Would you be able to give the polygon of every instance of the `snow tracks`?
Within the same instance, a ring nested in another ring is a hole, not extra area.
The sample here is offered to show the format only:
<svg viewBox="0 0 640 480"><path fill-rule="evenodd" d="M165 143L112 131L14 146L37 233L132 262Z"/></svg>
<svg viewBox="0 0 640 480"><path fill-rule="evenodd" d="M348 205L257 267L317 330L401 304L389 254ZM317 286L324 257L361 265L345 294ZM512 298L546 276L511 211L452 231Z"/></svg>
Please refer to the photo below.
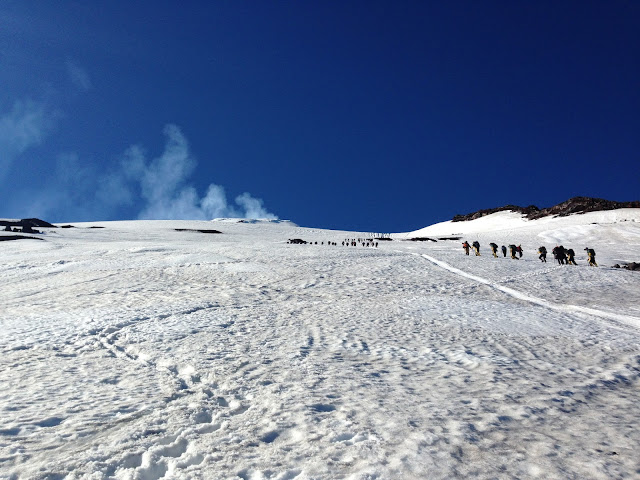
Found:
<svg viewBox="0 0 640 480"><path fill-rule="evenodd" d="M640 318L632 316L599 310L592 308L574 305L562 304L557 304L504 286L486 279L463 271L431 256L424 254L415 254L450 272L472 280L479 283L484 284L513 297L527 302L564 313L581 313L618 322L624 323L628 325L640 328ZM542 274L556 269L561 267L553 267L542 272Z"/></svg>

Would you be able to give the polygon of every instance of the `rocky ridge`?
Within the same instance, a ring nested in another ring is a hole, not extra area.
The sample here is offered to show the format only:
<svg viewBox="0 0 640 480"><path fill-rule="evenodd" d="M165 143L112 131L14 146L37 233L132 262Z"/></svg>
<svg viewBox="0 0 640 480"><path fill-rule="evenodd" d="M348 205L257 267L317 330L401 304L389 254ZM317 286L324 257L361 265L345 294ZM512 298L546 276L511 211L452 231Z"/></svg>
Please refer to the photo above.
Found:
<svg viewBox="0 0 640 480"><path fill-rule="evenodd" d="M481 210L464 215L455 215L451 221L456 222L474 220L490 214L502 211L511 211L523 214L527 219L531 220L549 216L567 216L573 214L580 214L589 212L611 210L623 208L640 208L640 201L622 202L612 201L604 199L587 197L574 197L555 206L541 209L534 205L523 207L513 205Z"/></svg>

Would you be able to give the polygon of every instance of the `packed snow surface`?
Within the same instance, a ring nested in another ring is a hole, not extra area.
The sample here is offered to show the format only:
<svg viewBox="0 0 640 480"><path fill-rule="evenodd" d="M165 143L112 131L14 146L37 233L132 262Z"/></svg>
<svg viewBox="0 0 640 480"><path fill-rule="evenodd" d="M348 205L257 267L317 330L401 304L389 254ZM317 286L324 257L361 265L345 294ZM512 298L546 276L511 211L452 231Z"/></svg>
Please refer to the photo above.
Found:
<svg viewBox="0 0 640 480"><path fill-rule="evenodd" d="M389 479L511 478L588 479L640 478L640 273L610 268L613 264L640 260L640 210L631 209L530 221L506 211L466 223L447 222L378 242L378 247L342 246L343 239L365 238L368 234L301 228L289 222L208 222L148 221L77 224L75 229L44 229L43 241L23 240L1 242L0 339L0 478L5 479ZM535 251L542 244L550 251L558 243L577 251L577 267L540 262ZM490 256L489 243L523 245L522 260ZM464 256L461 241L481 241L481 256ZM461 240L413 242L405 238L461 235ZM586 266L584 247L596 249L599 268ZM303 245L287 244L294 237L318 243ZM197 229L217 229L221 234L199 233Z"/></svg>

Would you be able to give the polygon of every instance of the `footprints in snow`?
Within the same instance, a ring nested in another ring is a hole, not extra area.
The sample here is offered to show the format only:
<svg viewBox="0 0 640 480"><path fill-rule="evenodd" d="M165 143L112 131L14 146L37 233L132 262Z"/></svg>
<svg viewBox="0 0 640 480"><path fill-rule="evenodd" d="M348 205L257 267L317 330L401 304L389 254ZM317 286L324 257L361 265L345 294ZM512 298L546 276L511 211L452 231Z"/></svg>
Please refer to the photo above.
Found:
<svg viewBox="0 0 640 480"><path fill-rule="evenodd" d="M552 266L542 270L531 272L505 277L497 281L498 284L510 283L527 278L535 277L548 274L558 270L564 270L563 266L557 265Z"/></svg>
<svg viewBox="0 0 640 480"><path fill-rule="evenodd" d="M479 357L473 354L473 352L469 350L458 350L454 351L446 350L441 351L446 363L453 364L466 370L472 371L484 365L485 362Z"/></svg>
<svg viewBox="0 0 640 480"><path fill-rule="evenodd" d="M152 444L144 452L127 456L107 467L108 477L115 476L119 478L143 478L147 480L155 480L168 476L179 475L180 471L203 463L208 456L198 452L198 446L202 443L201 436L211 434L220 430L226 430L228 422L248 411L250 407L242 402L239 398L228 399L222 396L216 396L211 390L203 389L202 393L209 399L203 401L201 406L193 410L189 417L191 426L183 427L178 435L170 435L155 439ZM274 442L281 434L277 431L270 431L262 435L260 440L266 443ZM156 435L161 432L155 432L151 435Z"/></svg>
<svg viewBox="0 0 640 480"><path fill-rule="evenodd" d="M158 480L168 474L174 474L181 470L192 466L201 464L205 459L204 455L196 452L188 439L182 436L170 436L158 440L156 444L143 453L129 454L121 460L107 468L107 477L117 475L120 479L132 470L136 473L131 476L148 480Z"/></svg>
<svg viewBox="0 0 640 480"><path fill-rule="evenodd" d="M300 355L303 359L304 358L308 356L310 351L313 347L314 343L314 338L313 336L309 336L306 345L300 348Z"/></svg>
<svg viewBox="0 0 640 480"><path fill-rule="evenodd" d="M202 444L209 444L203 437L221 431L226 432L236 422L251 408L236 389L223 388L220 392L217 384L202 376L193 365L177 362L146 353L138 344L130 341L131 330L142 321L160 318L155 316L120 323L92 331L75 345L87 349L105 349L110 355L138 364L129 366L137 369L143 366L152 376L160 373L162 386L167 389L165 400L169 409L187 411L186 424L179 428L179 435L157 438L159 432L141 436L146 447L144 451L112 461L105 469L109 477L128 478L141 478L153 480L179 475L182 470L202 464L210 455L198 451ZM262 443L274 443L280 436L280 432L271 429L258 437ZM234 371L244 377L258 367L248 362L241 362ZM231 320L218 326L224 331L234 327L235 322ZM306 346L307 351L313 347L313 338L309 337ZM111 377L105 382L116 384L120 380L116 377ZM199 309L191 309L187 314Z"/></svg>
<svg viewBox="0 0 640 480"><path fill-rule="evenodd" d="M332 412L336 410L336 408L334 405L321 403L317 403L310 406L310 407L313 412L320 413L327 413Z"/></svg>

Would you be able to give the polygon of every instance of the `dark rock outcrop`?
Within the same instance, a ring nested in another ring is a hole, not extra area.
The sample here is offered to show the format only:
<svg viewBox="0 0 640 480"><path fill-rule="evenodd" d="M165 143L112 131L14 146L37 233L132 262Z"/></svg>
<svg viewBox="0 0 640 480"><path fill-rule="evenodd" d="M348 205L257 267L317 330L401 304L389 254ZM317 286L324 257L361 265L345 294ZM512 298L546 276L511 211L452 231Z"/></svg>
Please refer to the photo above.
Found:
<svg viewBox="0 0 640 480"><path fill-rule="evenodd" d="M191 229L179 228L175 228L175 231L182 232L194 232L210 234L219 234L223 232L221 232L217 230L209 229Z"/></svg>
<svg viewBox="0 0 640 480"><path fill-rule="evenodd" d="M584 197L574 197L566 201L551 207L540 209L534 205L523 207L512 205L490 209L481 210L465 215L455 215L451 221L455 222L473 220L494 213L501 211L511 211L523 214L526 218L531 220L549 216L567 216L573 214L579 214L596 211L603 211L624 208L640 208L640 201L622 202L612 201L598 198Z"/></svg>
<svg viewBox="0 0 640 480"><path fill-rule="evenodd" d="M506 206L489 209L480 210L469 214L463 215L455 215L451 221L456 222L474 220L478 218L498 212L503 211L511 211L524 214L528 216L535 213L539 213L540 209L534 205L531 205L527 207L522 207L514 205L508 205Z"/></svg>
<svg viewBox="0 0 640 480"><path fill-rule="evenodd" d="M29 229L33 229L37 227L52 228L56 228L58 227L45 221L35 218L28 218L30 219L12 220L0 220L0 226L7 227L5 226L16 227L21 227L24 231L28 231Z"/></svg>
<svg viewBox="0 0 640 480"><path fill-rule="evenodd" d="M0 241L8 241L24 239L39 240L44 240L41 238L28 236L18 235L0 235Z"/></svg>
<svg viewBox="0 0 640 480"><path fill-rule="evenodd" d="M640 263L635 262L631 262L621 266L618 264L614 265L613 268L621 268L633 271L640 271Z"/></svg>
<svg viewBox="0 0 640 480"><path fill-rule="evenodd" d="M625 208L640 208L640 201L624 202L617 202L598 198L584 197L574 197L555 206L543 209L536 213L527 215L527 218L532 219L540 218L546 216L567 216L573 214L579 214L596 211L604 211Z"/></svg>

